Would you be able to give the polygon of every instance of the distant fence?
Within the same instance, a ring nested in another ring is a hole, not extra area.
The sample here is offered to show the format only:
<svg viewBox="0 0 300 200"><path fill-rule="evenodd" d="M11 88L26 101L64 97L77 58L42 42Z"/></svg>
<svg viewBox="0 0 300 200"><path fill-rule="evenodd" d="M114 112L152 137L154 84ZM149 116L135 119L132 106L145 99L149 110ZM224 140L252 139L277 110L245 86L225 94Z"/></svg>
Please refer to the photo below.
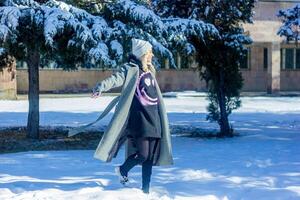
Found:
<svg viewBox="0 0 300 200"><path fill-rule="evenodd" d="M40 89L41 93L81 93L90 92L97 82L102 80L111 75L114 72L110 70L84 69L76 71L65 71L58 69L40 69ZM199 72L193 69L183 69L179 70L167 69L161 69L157 74L157 79L162 92L191 90L198 91L206 91L205 82L200 80L199 76ZM242 74L244 81L244 86L242 91L261 92L267 92L267 70L242 70ZM290 71L286 70L282 70L280 76L281 91L300 91L300 86L299 82L300 78L300 70L296 70ZM27 70L23 69L17 69L17 93L28 93L28 77ZM119 92L121 88L117 88L110 91L114 92Z"/></svg>

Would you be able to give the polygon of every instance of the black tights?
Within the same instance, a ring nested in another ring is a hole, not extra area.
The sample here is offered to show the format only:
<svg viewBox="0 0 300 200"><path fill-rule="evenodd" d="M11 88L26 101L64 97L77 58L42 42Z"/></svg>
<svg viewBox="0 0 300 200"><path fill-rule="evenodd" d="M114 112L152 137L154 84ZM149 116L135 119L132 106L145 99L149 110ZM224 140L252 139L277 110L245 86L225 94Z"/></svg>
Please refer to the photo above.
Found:
<svg viewBox="0 0 300 200"><path fill-rule="evenodd" d="M139 150L134 154L130 155L126 160L120 167L121 174L125 176L127 176L129 171L135 166L139 164L142 164L142 182L143 188L148 187L149 187L152 171L153 155L154 149L156 145L155 144L157 140L156 138L137 138L136 141L137 150Z"/></svg>

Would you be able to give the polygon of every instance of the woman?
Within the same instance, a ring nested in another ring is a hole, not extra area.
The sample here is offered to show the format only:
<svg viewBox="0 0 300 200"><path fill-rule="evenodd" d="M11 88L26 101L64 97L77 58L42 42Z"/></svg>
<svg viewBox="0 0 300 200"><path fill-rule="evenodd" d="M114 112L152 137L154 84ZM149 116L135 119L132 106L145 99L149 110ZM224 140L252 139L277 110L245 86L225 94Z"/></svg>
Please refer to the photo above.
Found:
<svg viewBox="0 0 300 200"><path fill-rule="evenodd" d="M173 163L170 132L169 133L168 121L162 96L158 85L155 78L155 69L151 62L153 56L151 43L143 40L132 39L132 54L129 58L129 62L124 64L119 71L97 84L92 93L93 98L100 96L102 92L110 90L112 88L123 86L121 95L112 101L111 103L96 121L102 119L112 108L116 104L115 113L96 150L94 157L107 162L111 161L112 158L117 156L118 151L122 144L126 141L126 160L122 165L114 168L119 177L121 183L125 185L128 181L128 173L135 165L142 165L142 189L144 193L149 193L150 183L150 179L152 172L152 166L171 165ZM85 128L95 123L95 122L80 128L76 131L72 130L69 132L69 136L79 133Z"/></svg>

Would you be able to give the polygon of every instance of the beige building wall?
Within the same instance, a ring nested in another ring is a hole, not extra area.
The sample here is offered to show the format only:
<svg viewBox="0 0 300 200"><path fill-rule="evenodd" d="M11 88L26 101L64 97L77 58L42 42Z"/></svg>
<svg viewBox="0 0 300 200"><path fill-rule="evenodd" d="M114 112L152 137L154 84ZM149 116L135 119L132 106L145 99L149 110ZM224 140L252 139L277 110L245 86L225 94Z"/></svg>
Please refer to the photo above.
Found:
<svg viewBox="0 0 300 200"><path fill-rule="evenodd" d="M250 48L251 53L250 68L246 70L242 70L243 76L245 80L244 89L246 91L266 91L269 93L275 93L279 91L299 91L299 87L295 86L294 83L300 80L300 75L297 70L292 70L288 71L284 69L281 69L280 63L282 58L281 59L280 49L288 46L291 48L296 48L296 46L291 44L286 44L285 37L279 37L277 33L282 23L276 15L280 9L285 9L293 7L296 3L300 3L300 1L295 1L291 0L287 1L266 0L262 1L258 1L255 8L254 23L252 24L243 24L246 33L248 33L254 42ZM268 65L267 69L264 69L263 64L263 49L268 48ZM286 76L292 77L288 79Z"/></svg>
<svg viewBox="0 0 300 200"><path fill-rule="evenodd" d="M90 70L68 71L58 70L40 69L40 89L41 93L69 93L86 92L90 92L97 82L102 80L111 75L113 71L109 70L104 71L102 70ZM205 90L205 83L202 81L200 81L199 72L192 70L183 70L179 71L173 70L160 70L157 74L157 79L161 89L164 92L171 91L192 90L201 91ZM23 69L19 69L17 75L17 89L18 93L28 93L28 75L27 70ZM114 92L120 91L120 88L110 90Z"/></svg>
<svg viewBox="0 0 300 200"><path fill-rule="evenodd" d="M64 71L60 69L40 69L40 74L39 72L40 77L39 81L41 93L57 93L64 92L69 93L84 92L89 91L96 82L110 75L111 71L90 70L70 71ZM26 69L18 69L17 76L17 89L18 93L27 93L28 89L28 73Z"/></svg>
<svg viewBox="0 0 300 200"><path fill-rule="evenodd" d="M252 46L251 49L249 69L241 69L242 74L244 81L244 85L242 91L254 91L263 92L267 90L267 71L263 66L263 53L264 45L262 44L260 45Z"/></svg>
<svg viewBox="0 0 300 200"><path fill-rule="evenodd" d="M300 91L300 70L283 70L285 71L281 71L280 78L281 81L280 84L281 91Z"/></svg>

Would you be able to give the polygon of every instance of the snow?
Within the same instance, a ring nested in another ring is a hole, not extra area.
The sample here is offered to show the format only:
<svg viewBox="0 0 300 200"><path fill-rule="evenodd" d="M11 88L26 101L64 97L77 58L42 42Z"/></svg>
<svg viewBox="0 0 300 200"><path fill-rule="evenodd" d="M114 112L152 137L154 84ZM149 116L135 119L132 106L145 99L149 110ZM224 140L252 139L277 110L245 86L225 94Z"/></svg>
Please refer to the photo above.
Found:
<svg viewBox="0 0 300 200"><path fill-rule="evenodd" d="M64 10L68 12L74 7L64 2L53 0L52 0L48 2L48 4L52 4L58 6L56 7L62 10Z"/></svg>
<svg viewBox="0 0 300 200"><path fill-rule="evenodd" d="M15 6L21 8L35 7L39 5L36 1L32 0L5 0L3 1L4 5L13 6Z"/></svg>
<svg viewBox="0 0 300 200"><path fill-rule="evenodd" d="M152 176L151 189L150 195L146 196L139 189L141 181L141 166L135 167L129 174L131 185L127 188L121 187L114 172L114 167L122 163L124 158L124 146L116 157L111 163L105 163L93 158L94 150L58 151L35 151L5 154L0 154L0 199L102 199L106 200L115 199L122 199L189 200L218 199L222 200L239 199L249 200L256 199L289 200L300 199L300 159L299 155L300 129L300 97L242 97L242 108L234 112L230 117L235 129L240 133L240 137L224 139L207 139L172 136L173 153L175 165L160 167L154 167ZM102 96L95 100L88 97L74 98L44 98L40 99L41 115L41 125L62 126L74 126L90 122L95 119L114 97L110 96ZM173 93L177 98L164 98L171 127L176 124L185 127L198 127L209 130L217 129L218 125L205 121L208 102L203 94L193 94L189 97L184 93ZM2 100L0 104L0 127L15 126L26 126L28 100L8 101ZM108 124L111 114L94 127L100 128Z"/></svg>
<svg viewBox="0 0 300 200"><path fill-rule="evenodd" d="M210 7L208 6L206 6L204 14L206 15L204 16L208 16L210 9Z"/></svg>
<svg viewBox="0 0 300 200"><path fill-rule="evenodd" d="M5 48L0 48L0 56L4 54L6 52ZM0 26L0 28L1 28L1 27Z"/></svg>
<svg viewBox="0 0 300 200"><path fill-rule="evenodd" d="M123 56L123 48L121 44L116 40L112 40L114 41L110 41L112 42L110 43L112 51L116 53L115 54L116 60L121 60Z"/></svg>
<svg viewBox="0 0 300 200"><path fill-rule="evenodd" d="M132 1L126 0L120 0L119 3L124 5L124 12L129 14L129 16L133 18L133 20L139 21L145 24L150 21L154 24L160 28L158 29L163 29L164 27L164 25L159 16L156 15L152 10L148 9L143 6L138 5Z"/></svg>
<svg viewBox="0 0 300 200"><path fill-rule="evenodd" d="M250 37L245 35L242 33L238 33L234 34L224 34L223 37L226 41L224 43L226 46L234 48L240 49L240 51L244 50L247 48L242 44L249 44L253 42L251 38ZM243 31L242 28L241 31Z"/></svg>
<svg viewBox="0 0 300 200"><path fill-rule="evenodd" d="M44 36L47 44L53 46L54 40L53 38L64 29L66 20L67 21L74 20L71 14L67 12L60 9L54 8L53 9L43 6L43 9L45 13L44 30Z"/></svg>
<svg viewBox="0 0 300 200"><path fill-rule="evenodd" d="M21 12L17 9L19 8L11 7L0 7L0 41L5 41L8 39L8 35L13 33L9 33L16 30L19 23L18 22Z"/></svg>
<svg viewBox="0 0 300 200"><path fill-rule="evenodd" d="M94 37L98 39L96 40L101 40L102 37L105 36L105 38L109 38L111 32L111 28L109 28L107 23L106 22L102 17L98 16L96 17L94 17L93 20L92 32Z"/></svg>
<svg viewBox="0 0 300 200"><path fill-rule="evenodd" d="M203 92L198 92L191 90L185 90L187 91L179 92L166 92L162 95L165 97L200 97L207 96L207 93Z"/></svg>
<svg viewBox="0 0 300 200"><path fill-rule="evenodd" d="M93 48L92 47L89 51L89 54L90 58L97 60L97 61L102 60L105 65L105 66L109 66L109 64L111 68L116 67L116 62L113 60L111 60L108 54L109 52L109 50L106 44L104 43L98 43L97 47Z"/></svg>
<svg viewBox="0 0 300 200"><path fill-rule="evenodd" d="M164 19L166 26L166 28L169 34L169 40L173 42L177 45L184 46L188 42L188 38L192 37L190 36L195 36L200 37L204 42L204 38L209 37L217 38L219 37L219 33L218 31L213 25L205 23L202 21L197 20L193 19L175 18L166 18L168 19ZM192 46L194 45L190 44L188 45ZM191 47L194 48L196 47Z"/></svg>

